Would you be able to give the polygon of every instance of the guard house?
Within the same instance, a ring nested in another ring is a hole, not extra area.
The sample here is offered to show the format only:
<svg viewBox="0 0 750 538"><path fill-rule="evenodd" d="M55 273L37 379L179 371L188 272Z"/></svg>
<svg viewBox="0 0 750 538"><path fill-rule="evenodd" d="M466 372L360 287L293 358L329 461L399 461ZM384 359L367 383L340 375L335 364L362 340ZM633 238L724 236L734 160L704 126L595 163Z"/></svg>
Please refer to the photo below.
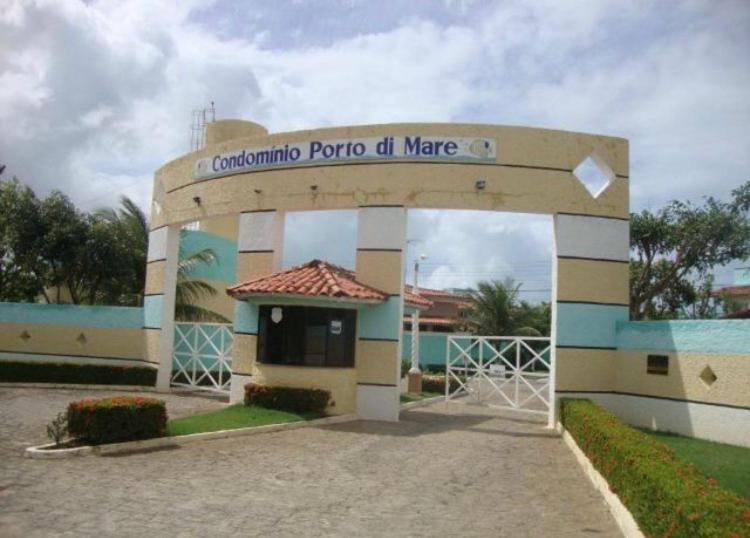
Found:
<svg viewBox="0 0 750 538"><path fill-rule="evenodd" d="M328 412L339 414L357 412L357 387L367 380L382 380L382 386L392 377L390 372L381 372L369 362L355 360L356 355L369 353L369 339L387 329L380 318L387 317L388 294L371 286L358 282L353 271L319 260L312 260L306 264L234 285L227 289L227 294L236 300L235 332L245 331L257 335L257 347L247 351L255 364L253 382L272 385L277 384L321 388L331 391L333 402ZM431 302L407 290L404 299L404 312L410 313L417 309L424 310L431 306Z"/></svg>

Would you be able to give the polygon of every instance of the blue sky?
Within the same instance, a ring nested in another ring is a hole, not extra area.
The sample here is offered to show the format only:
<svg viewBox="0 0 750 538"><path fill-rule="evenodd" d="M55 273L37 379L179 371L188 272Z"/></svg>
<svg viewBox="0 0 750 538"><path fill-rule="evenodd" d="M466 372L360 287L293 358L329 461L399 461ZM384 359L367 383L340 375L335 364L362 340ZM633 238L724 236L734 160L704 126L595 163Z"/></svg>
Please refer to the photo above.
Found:
<svg viewBox="0 0 750 538"><path fill-rule="evenodd" d="M632 209L657 208L671 198L699 200L702 195L726 196L732 188L749 179L750 129L750 4L746 1L675 1L543 0L531 2L216 1L208 2L9 0L0 9L0 163L42 193L58 187L87 209L115 203L121 192L148 206L154 168L189 149L190 111L215 100L218 117L240 117L257 121L274 132L334 125L414 121L520 124L622 136L630 139ZM546 217L419 211L410 215L411 253L426 253L424 281L432 286L466 286L481 278L516 276L529 291L547 285L552 230ZM352 263L355 226L351 212L290 217L288 263L319 255L341 263ZM730 279L728 271L720 271L720 282Z"/></svg>

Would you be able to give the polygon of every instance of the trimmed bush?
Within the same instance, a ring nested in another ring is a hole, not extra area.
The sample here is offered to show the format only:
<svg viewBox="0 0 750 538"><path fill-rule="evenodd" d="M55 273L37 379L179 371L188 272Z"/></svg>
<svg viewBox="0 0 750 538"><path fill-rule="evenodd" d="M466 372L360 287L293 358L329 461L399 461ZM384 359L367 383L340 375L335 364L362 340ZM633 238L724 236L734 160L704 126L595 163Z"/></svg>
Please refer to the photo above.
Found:
<svg viewBox="0 0 750 538"><path fill-rule="evenodd" d="M111 366L103 365L86 365L62 363L36 363L16 361L0 362L0 382L27 382L50 383L123 385L155 386L156 381L156 369L145 367Z"/></svg>
<svg viewBox="0 0 750 538"><path fill-rule="evenodd" d="M604 476L613 492L617 494L633 515L646 536L692 537L739 537L750 536L750 504L735 493L719 487L715 481L700 474L692 464L677 457L669 447L646 434L628 426L609 412L589 400L577 399L561 399L561 422L598 471Z"/></svg>
<svg viewBox="0 0 750 538"><path fill-rule="evenodd" d="M279 386L267 386L250 383L245 386L245 404L297 413L323 413L331 400L331 395L330 391L319 389L283 387Z"/></svg>
<svg viewBox="0 0 750 538"><path fill-rule="evenodd" d="M422 392L445 393L445 376L431 376L425 375L422 379ZM453 392L459 388L459 382L454 378L450 378L450 391Z"/></svg>
<svg viewBox="0 0 750 538"><path fill-rule="evenodd" d="M89 444L100 444L145 439L164 436L166 432L167 416L165 402L154 398L120 396L111 398L93 399L86 399L69 403L67 413L68 429L71 436Z"/></svg>

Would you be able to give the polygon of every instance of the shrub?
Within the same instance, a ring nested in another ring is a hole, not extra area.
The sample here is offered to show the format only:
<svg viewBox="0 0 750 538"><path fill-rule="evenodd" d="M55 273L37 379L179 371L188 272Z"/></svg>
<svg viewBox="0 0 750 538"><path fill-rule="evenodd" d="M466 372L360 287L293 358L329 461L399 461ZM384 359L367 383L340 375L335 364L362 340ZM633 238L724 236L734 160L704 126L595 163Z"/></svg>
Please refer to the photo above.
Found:
<svg viewBox="0 0 750 538"><path fill-rule="evenodd" d="M48 438L55 443L55 446L60 446L63 439L68 433L67 416L65 413L58 413L55 419L54 419L48 424L46 429Z"/></svg>
<svg viewBox="0 0 750 538"><path fill-rule="evenodd" d="M267 386L250 383L245 386L245 404L297 413L323 413L331 399L330 391L319 389L283 387L279 386Z"/></svg>
<svg viewBox="0 0 750 538"><path fill-rule="evenodd" d="M731 537L750 536L750 504L736 494L718 486L715 481L700 474L692 464L677 457L669 447L648 435L628 426L612 414L588 400L574 399L561 399L561 421L594 466L607 480L611 489L629 509L645 534L650 536L691 537Z"/></svg>
<svg viewBox="0 0 750 538"><path fill-rule="evenodd" d="M445 393L445 376L432 376L424 375L422 381L422 392ZM450 391L453 392L459 388L460 384L456 379L451 377L450 380Z"/></svg>
<svg viewBox="0 0 750 538"><path fill-rule="evenodd" d="M147 367L110 366L104 365L85 365L62 363L35 363L16 361L0 362L0 382L29 382L52 383L91 384L155 386L156 381L156 369Z"/></svg>
<svg viewBox="0 0 750 538"><path fill-rule="evenodd" d="M97 444L136 440L164 436L166 431L167 417L165 402L154 398L120 396L111 398L93 399L86 399L70 403L67 410L68 428L70 434L84 442Z"/></svg>

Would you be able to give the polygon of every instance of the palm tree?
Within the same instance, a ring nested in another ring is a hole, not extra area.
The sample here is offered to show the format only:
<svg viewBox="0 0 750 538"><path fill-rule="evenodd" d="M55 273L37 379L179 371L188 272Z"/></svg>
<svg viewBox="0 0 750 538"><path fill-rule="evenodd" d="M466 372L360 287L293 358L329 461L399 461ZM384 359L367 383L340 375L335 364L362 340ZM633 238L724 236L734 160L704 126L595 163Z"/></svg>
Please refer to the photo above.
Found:
<svg viewBox="0 0 750 538"><path fill-rule="evenodd" d="M218 313L198 305L202 300L216 295L218 290L204 281L190 277L191 273L198 266L218 263L218 259L213 249L207 248L187 255L181 249L177 272L177 280L175 294L175 320L180 321L230 323L229 319Z"/></svg>
<svg viewBox="0 0 750 538"><path fill-rule="evenodd" d="M514 284L513 280L508 279L503 282L498 280L478 282L477 289L468 292L468 297L472 306L469 312L468 322L476 334L495 336L512 334L514 328L513 317L513 311L520 286Z"/></svg>
<svg viewBox="0 0 750 538"><path fill-rule="evenodd" d="M181 249L178 262L175 302L175 318L180 321L199 321L229 323L228 319L220 314L198 305L202 300L217 295L217 290L205 281L193 278L191 274L194 269L205 264L219 263L216 254L211 248L192 253L186 253ZM100 209L95 215L120 227L128 238L133 254L131 261L133 278L129 288L132 292L132 304L142 305L144 296L149 225L147 217L137 204L126 196L121 196L119 210L111 208Z"/></svg>

